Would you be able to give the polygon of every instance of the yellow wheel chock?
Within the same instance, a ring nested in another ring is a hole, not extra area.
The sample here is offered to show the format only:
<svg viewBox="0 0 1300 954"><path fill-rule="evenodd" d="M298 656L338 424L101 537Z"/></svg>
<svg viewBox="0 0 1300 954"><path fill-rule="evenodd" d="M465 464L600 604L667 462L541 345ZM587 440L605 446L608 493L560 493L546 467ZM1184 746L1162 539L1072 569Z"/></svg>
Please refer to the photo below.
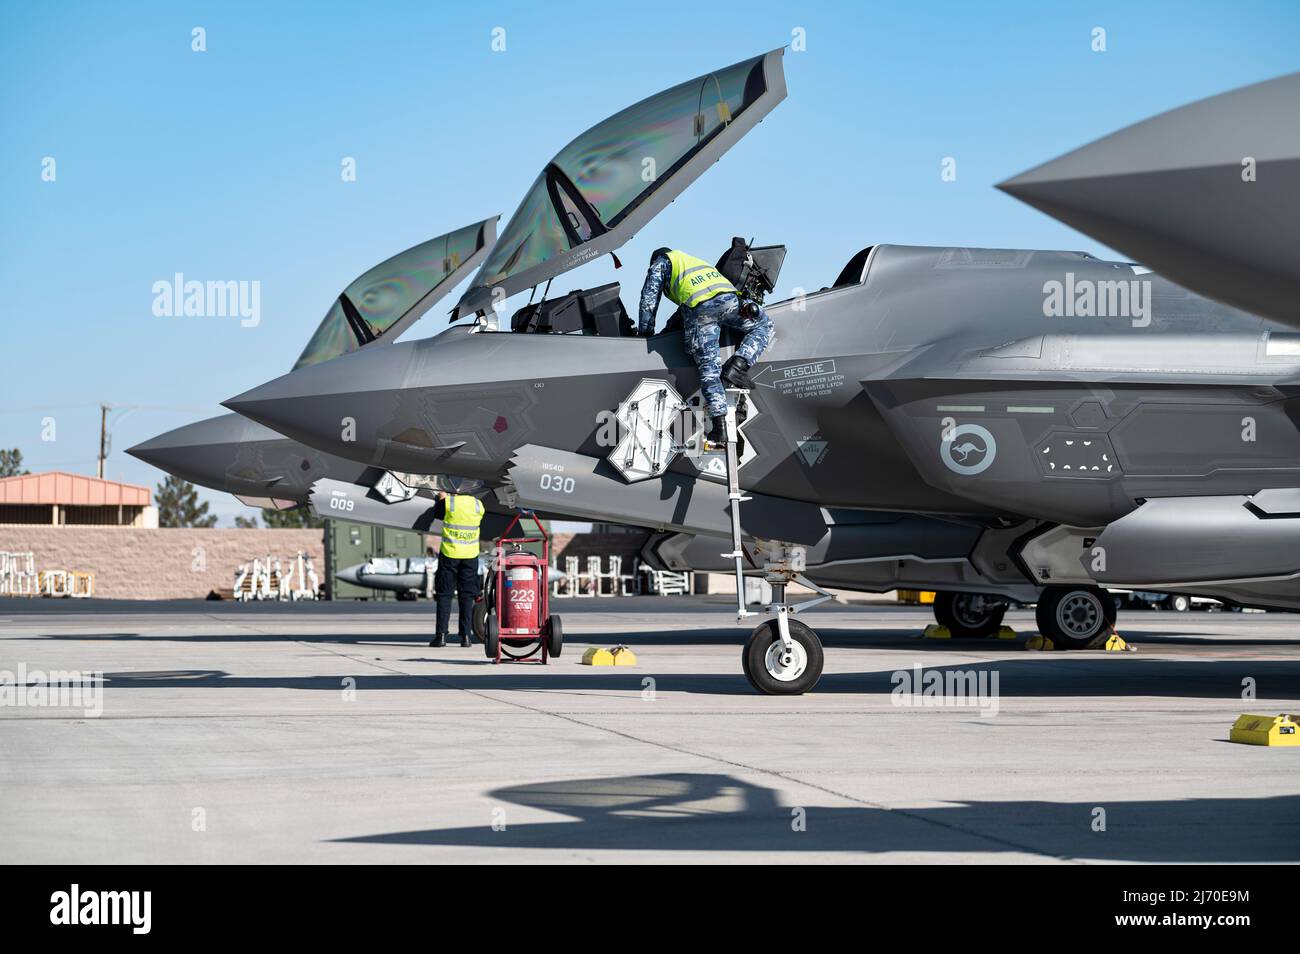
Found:
<svg viewBox="0 0 1300 954"><path fill-rule="evenodd" d="M1267 746L1300 746L1300 727L1296 715L1280 714L1276 716L1257 714L1243 714L1235 722L1230 732L1230 741L1243 744Z"/></svg>
<svg viewBox="0 0 1300 954"><path fill-rule="evenodd" d="M1118 632L1112 631L1112 633L1104 645L1103 650L1110 652L1135 652L1137 647L1128 642L1121 637Z"/></svg>
<svg viewBox="0 0 1300 954"><path fill-rule="evenodd" d="M612 649L592 648L585 651L581 661L582 665L605 666L636 666L637 658L630 648L622 644Z"/></svg>

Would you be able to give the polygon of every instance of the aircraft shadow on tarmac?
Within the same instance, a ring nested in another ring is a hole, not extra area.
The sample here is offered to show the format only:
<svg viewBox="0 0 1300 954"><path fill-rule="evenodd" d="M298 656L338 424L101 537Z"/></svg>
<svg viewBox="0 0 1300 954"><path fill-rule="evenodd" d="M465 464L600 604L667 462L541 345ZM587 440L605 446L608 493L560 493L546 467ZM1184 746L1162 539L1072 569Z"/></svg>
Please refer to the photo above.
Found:
<svg viewBox="0 0 1300 954"><path fill-rule="evenodd" d="M925 672L997 674L999 698L1154 696L1172 698L1221 699L1248 707L1264 703L1242 701L1243 678L1254 679L1257 699L1300 698L1300 660L1171 660L1062 654L1049 660L1028 655L1022 660L972 661L968 664L924 667ZM641 694L644 678L652 677L657 691L728 695L755 695L738 668L736 673L658 673L644 665L631 669L581 667L566 657L549 665L503 664L475 674L464 671L471 659L451 657L449 661L459 664L456 672L402 673L365 672L335 675L240 676L219 670L183 670L106 672L105 685L111 689L186 688L277 689L338 691L345 676L354 679L357 690L458 690L609 691ZM913 662L925 665L919 655L914 659L899 656L899 668L864 672L826 672L810 699L833 694L891 694L899 684L895 674L912 671ZM489 667L478 646L459 651L477 655L475 666ZM799 704L797 699L785 699L782 705Z"/></svg>
<svg viewBox="0 0 1300 954"><path fill-rule="evenodd" d="M1300 860L1300 796L1060 803L1043 801L963 802L928 808L888 809L866 805L803 808L805 831L794 830L799 806L783 805L776 791L728 775L684 773L555 781L506 787L488 793L504 810L505 830L495 830L489 820L479 826L394 832L336 839L345 843L459 847L637 851L978 852L1024 852L1047 857L1144 862L1287 862ZM553 812L568 819L512 824L511 805ZM1093 831L1095 808L1105 808L1106 831Z"/></svg>

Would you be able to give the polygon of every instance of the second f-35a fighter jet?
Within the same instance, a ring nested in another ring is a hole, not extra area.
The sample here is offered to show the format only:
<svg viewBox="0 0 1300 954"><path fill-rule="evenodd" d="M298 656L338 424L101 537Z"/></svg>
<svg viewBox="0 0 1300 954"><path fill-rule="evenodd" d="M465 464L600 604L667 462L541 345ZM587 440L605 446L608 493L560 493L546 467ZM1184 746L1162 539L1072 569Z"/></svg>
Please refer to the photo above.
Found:
<svg viewBox="0 0 1300 954"><path fill-rule="evenodd" d="M229 492L251 506L285 509L305 504L315 483L325 478L373 485L380 475L371 468L305 446L235 414L228 413L169 431L129 449L128 453L167 472L206 487ZM482 261L496 239L496 216L429 239L376 265L357 277L339 294L311 336L293 369L311 366L369 346L391 343L447 294Z"/></svg>
<svg viewBox="0 0 1300 954"><path fill-rule="evenodd" d="M1300 433L1296 425L1300 343L1293 332L1188 292L1141 267L1074 252L877 245L863 249L818 293L768 305L778 338L753 371L737 477L747 499L738 505L747 555L776 579L792 579L818 555L854 551L866 511L923 514L973 529L971 560L991 581L1042 588L1037 622L1060 646L1093 646L1113 625L1116 607L1105 586L1188 590L1259 605L1300 607L1300 560L1290 543L1300 525ZM667 533L724 535L731 522L725 468L678 424L699 399L696 367L674 327L649 339L629 337L619 301L606 286L523 307L497 332L487 314L494 298L553 277L625 241L637 210L660 207L785 93L778 51L652 96L580 136L547 165L458 307L479 317L430 339L364 351L291 373L225 403L234 410L315 448L387 471L452 474L483 481L503 503L641 525ZM821 647L811 628L768 621L754 630L741 658L747 677L765 693L806 692L821 674ZM655 159L657 178L633 176L643 157Z"/></svg>

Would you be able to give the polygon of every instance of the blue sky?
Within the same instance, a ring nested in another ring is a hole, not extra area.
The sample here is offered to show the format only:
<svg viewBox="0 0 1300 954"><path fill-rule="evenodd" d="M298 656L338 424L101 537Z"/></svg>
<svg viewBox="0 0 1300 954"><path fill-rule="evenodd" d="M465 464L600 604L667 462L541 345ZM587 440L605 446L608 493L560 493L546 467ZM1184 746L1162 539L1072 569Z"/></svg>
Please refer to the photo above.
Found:
<svg viewBox="0 0 1300 954"><path fill-rule="evenodd" d="M166 429L218 413L219 401L287 370L340 288L368 266L423 239L494 213L508 217L543 164L574 135L623 106L689 77L790 42L793 29L805 30L807 50L785 56L789 99L619 253L626 267L615 274L608 256L559 280L558 289L622 279L625 302L633 304L647 254L658 245L681 246L711 258L737 233L790 246L779 293L828 284L855 250L880 242L1108 250L992 189L993 183L1132 122L1207 95L1300 69L1300 3L1118 3L754 2L707 9L698 38L674 26L665 6L640 3L554 4L171 2L72 3L53 1L0 7L0 280L6 290L0 363L0 447L19 447L29 468L94 472L100 401L116 404L108 477L154 486L163 475L121 451ZM152 284L180 272L194 279L261 282L261 324L244 328L236 318L155 317ZM228 497L207 494L225 526L244 509ZM406 334L432 334L452 299ZM957 181L942 182L939 164L948 155L957 159ZM1091 51L1091 30L1106 29L1107 52ZM356 158L357 181L341 181L341 161ZM206 53L190 49L194 27L206 30ZM56 181L41 180L45 156L55 159ZM495 27L505 29L506 51L491 50ZM56 421L55 441L41 440L46 417Z"/></svg>

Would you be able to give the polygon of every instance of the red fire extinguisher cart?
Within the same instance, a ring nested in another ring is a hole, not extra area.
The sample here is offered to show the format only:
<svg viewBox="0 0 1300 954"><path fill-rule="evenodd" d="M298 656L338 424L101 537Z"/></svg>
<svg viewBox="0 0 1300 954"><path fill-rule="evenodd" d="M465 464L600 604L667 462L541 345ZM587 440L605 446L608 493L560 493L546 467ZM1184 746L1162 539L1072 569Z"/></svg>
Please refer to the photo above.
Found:
<svg viewBox="0 0 1300 954"><path fill-rule="evenodd" d="M528 660L545 665L549 658L561 656L563 640L561 619L549 614L549 538L542 524L533 511L521 511L495 542L488 591L484 598L486 613L483 642L486 656L494 662ZM532 518L540 536L510 536L520 522L520 515ZM541 543L541 556L523 548L529 543Z"/></svg>

